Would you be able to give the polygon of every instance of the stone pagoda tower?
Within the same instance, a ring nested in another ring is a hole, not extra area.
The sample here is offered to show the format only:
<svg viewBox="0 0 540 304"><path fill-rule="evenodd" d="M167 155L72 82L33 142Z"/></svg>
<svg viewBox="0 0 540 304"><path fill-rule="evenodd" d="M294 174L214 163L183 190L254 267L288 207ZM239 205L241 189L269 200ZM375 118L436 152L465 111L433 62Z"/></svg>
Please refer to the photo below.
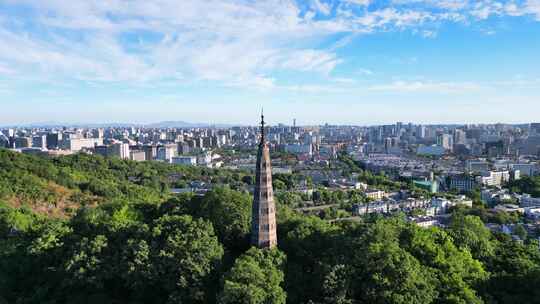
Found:
<svg viewBox="0 0 540 304"><path fill-rule="evenodd" d="M265 128L264 115L261 115L261 134L257 157L256 170L256 182L254 192L254 197L252 211L252 219L251 244L260 248L272 248L277 245L276 222L276 210L274 200L272 182L272 172L269 148L265 138Z"/></svg>

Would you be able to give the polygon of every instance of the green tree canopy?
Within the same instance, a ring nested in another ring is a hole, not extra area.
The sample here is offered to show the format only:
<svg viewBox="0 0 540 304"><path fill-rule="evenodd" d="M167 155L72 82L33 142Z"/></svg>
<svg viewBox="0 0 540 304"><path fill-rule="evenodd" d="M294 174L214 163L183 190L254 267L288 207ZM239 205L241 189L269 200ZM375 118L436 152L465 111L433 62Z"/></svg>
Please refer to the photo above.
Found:
<svg viewBox="0 0 540 304"><path fill-rule="evenodd" d="M285 261L285 255L277 249L262 249L252 248L236 260L232 269L225 275L223 291L220 296L219 302L225 304L236 304L240 303L249 304L284 304L286 301L286 294L281 285L284 279L282 268Z"/></svg>
<svg viewBox="0 0 540 304"><path fill-rule="evenodd" d="M494 249L492 242L490 240L491 236L491 232L487 229L482 221L479 217L468 215L464 216L460 214L454 214L449 225L449 232L458 246L469 250L475 258L484 259L493 255Z"/></svg>

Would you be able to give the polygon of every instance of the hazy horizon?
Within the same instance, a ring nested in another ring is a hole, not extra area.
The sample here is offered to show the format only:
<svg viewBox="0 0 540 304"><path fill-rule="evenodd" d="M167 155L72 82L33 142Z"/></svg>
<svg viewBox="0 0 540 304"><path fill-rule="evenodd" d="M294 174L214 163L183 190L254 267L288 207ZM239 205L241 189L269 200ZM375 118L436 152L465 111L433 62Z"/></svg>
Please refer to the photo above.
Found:
<svg viewBox="0 0 540 304"><path fill-rule="evenodd" d="M36 122L5 124L0 124L0 128L13 127L91 127L89 128L98 127L133 126L138 127L155 127L158 125L173 123L175 127L181 127L185 128L192 127L254 127L258 126L259 121L255 121L250 123L227 123L200 121L191 121L177 120L175 121L160 121L140 122L118 121L103 122L97 121L80 122L75 121L71 122L57 122L53 121L47 122ZM297 120L296 126L300 127L321 126L325 125L365 127L388 125L393 125L400 122L405 125L409 123L416 125L435 126L439 125L452 126L475 125L493 125L498 124L518 126L519 125L528 125L532 123L537 123L537 121L509 123L500 122L486 123L482 122L466 123L455 122L445 123L436 122L430 123L425 123L412 121L397 121L371 124L351 123L329 123L325 122L313 123L299 123ZM271 127L280 125L293 126L293 121L287 122L281 121L270 122L266 115L265 122Z"/></svg>

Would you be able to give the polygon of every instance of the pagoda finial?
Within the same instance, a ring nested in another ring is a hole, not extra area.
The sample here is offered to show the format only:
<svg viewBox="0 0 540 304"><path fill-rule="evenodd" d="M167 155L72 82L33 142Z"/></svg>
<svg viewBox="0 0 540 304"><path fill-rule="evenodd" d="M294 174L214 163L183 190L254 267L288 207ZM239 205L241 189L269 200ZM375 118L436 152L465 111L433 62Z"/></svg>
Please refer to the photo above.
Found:
<svg viewBox="0 0 540 304"><path fill-rule="evenodd" d="M264 116L264 108L262 108L261 111L261 143L264 143L265 137L265 132L264 125L265 127Z"/></svg>

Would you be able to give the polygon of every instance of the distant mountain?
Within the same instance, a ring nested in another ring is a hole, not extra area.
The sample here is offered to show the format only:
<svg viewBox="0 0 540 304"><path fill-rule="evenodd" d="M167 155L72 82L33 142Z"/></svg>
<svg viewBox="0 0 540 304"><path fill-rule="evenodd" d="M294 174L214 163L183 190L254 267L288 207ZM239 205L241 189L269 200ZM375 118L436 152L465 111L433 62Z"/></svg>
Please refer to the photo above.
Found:
<svg viewBox="0 0 540 304"><path fill-rule="evenodd" d="M182 121L162 121L164 122L160 122L149 124L144 125L145 127L152 128L196 128L211 127L215 127L222 128L231 127L232 125L224 124L220 124L198 123L193 123Z"/></svg>

